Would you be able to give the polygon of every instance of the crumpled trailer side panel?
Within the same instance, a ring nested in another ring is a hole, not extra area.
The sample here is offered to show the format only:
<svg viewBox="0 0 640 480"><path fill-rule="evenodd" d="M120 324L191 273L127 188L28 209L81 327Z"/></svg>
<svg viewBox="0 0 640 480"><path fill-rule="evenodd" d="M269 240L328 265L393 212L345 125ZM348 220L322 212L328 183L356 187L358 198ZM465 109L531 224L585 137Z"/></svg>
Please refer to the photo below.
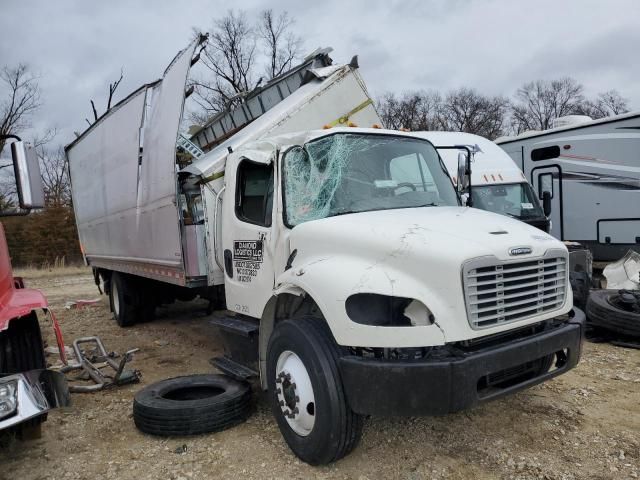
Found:
<svg viewBox="0 0 640 480"><path fill-rule="evenodd" d="M70 170L75 213L82 250L90 265L136 274L182 285L186 284L176 196L176 141L184 103L184 91L195 43L176 56L161 80L142 87L114 107L66 149Z"/></svg>

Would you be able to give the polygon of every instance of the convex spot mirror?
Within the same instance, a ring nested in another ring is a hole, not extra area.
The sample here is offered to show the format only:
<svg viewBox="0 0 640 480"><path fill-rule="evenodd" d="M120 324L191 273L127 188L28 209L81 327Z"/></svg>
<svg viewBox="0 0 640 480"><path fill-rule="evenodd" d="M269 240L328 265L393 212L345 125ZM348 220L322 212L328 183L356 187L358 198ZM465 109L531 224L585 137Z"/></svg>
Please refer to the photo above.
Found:
<svg viewBox="0 0 640 480"><path fill-rule="evenodd" d="M45 204L45 199L38 158L34 147L21 141L16 141L11 144L11 151L17 188L18 198L20 208L28 210L38 208L43 208Z"/></svg>

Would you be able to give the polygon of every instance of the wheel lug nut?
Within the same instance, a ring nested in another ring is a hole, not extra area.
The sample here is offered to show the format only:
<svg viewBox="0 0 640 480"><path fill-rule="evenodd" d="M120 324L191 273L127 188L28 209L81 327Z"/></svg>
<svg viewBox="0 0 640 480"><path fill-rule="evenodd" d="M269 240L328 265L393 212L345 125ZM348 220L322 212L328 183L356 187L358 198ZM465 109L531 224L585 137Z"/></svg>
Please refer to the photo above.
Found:
<svg viewBox="0 0 640 480"><path fill-rule="evenodd" d="M284 406L285 402L284 404L284 401L281 400L279 403L279 404L281 407Z"/></svg>
<svg viewBox="0 0 640 480"><path fill-rule="evenodd" d="M296 395L295 398L295 402L299 402L300 400L299 396Z"/></svg>
<svg viewBox="0 0 640 480"><path fill-rule="evenodd" d="M277 394L281 394L281 389L279 388L277 388L276 391Z"/></svg>

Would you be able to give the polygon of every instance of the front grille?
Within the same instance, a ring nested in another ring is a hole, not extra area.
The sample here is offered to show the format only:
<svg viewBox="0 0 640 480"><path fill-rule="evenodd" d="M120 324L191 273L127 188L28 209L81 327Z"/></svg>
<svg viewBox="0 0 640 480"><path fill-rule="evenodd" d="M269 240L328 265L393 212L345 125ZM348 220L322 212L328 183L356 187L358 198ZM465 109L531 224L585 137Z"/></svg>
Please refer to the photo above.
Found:
<svg viewBox="0 0 640 480"><path fill-rule="evenodd" d="M565 301L567 288L567 260L562 251L555 251L542 258L518 262L498 263L495 258L480 258L466 263L463 272L463 276L466 306L470 324L475 330L526 319L536 315L553 311L561 308Z"/></svg>

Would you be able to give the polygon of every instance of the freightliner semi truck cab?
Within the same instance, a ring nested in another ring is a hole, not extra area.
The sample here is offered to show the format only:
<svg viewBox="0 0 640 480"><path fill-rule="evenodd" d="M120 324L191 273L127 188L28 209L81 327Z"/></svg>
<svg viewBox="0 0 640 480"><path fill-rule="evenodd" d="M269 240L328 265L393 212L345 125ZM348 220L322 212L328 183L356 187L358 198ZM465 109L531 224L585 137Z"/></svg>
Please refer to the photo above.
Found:
<svg viewBox="0 0 640 480"><path fill-rule="evenodd" d="M309 463L326 463L349 453L359 438L364 414L415 415L452 413L547 380L575 366L580 356L584 314L572 308L566 247L545 232L506 216L463 206L434 145L418 135L378 129L336 128L281 136L246 144L215 164L198 163L204 177L224 165L225 176L209 184L218 193L215 238L221 240L214 253L223 270L227 307L241 315L260 319L259 369L263 387L269 389L273 410L285 439L296 454Z"/></svg>

